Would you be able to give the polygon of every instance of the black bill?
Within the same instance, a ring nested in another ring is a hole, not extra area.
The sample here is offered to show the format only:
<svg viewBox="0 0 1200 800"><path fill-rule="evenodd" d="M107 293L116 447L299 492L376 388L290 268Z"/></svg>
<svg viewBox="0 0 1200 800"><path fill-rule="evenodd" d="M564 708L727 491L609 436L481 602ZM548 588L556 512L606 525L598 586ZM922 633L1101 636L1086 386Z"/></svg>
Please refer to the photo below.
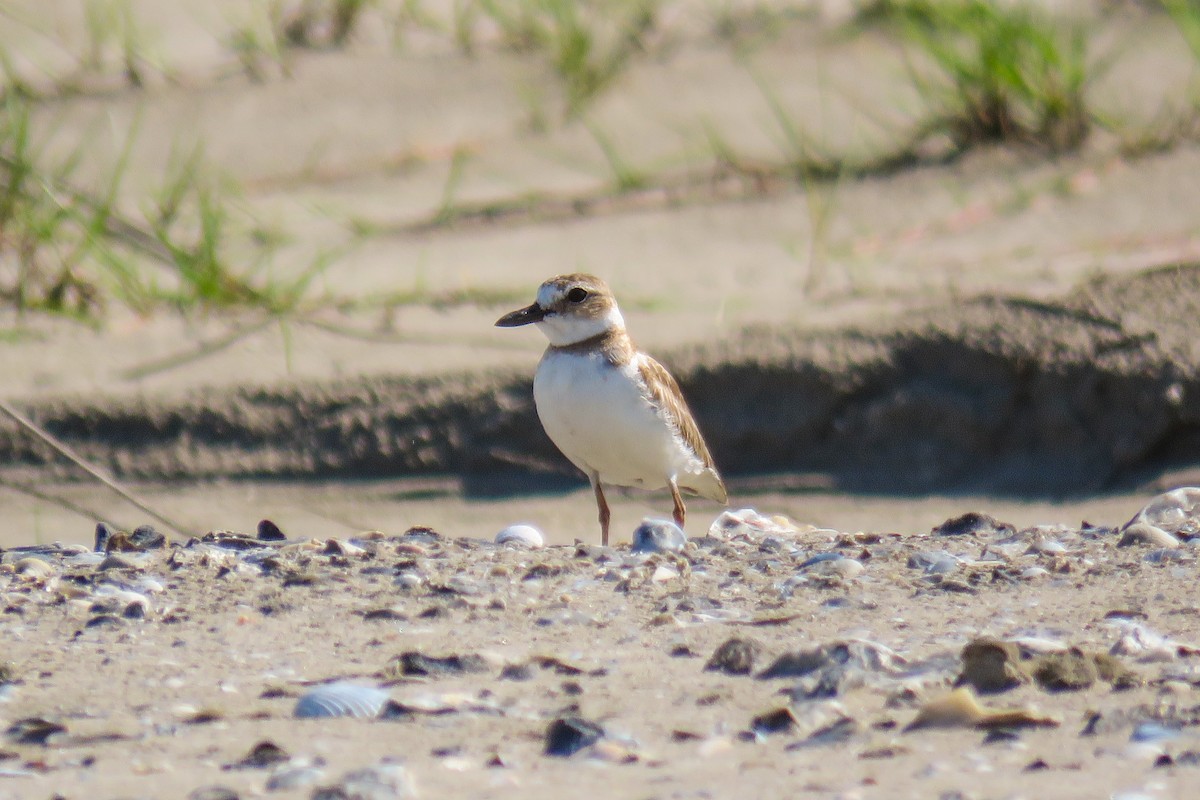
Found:
<svg viewBox="0 0 1200 800"><path fill-rule="evenodd" d="M535 302L527 307L508 313L495 322L495 326L502 327L515 327L540 322L548 313Z"/></svg>

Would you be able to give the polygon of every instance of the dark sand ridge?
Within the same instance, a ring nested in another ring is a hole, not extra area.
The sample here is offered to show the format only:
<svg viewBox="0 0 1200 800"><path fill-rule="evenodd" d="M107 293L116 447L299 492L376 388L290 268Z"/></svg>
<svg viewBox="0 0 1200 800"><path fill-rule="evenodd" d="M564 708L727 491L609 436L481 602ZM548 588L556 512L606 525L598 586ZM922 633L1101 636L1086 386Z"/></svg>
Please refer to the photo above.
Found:
<svg viewBox="0 0 1200 800"><path fill-rule="evenodd" d="M754 330L718 347L700 346L667 354L720 465L729 475L812 474L819 485L854 491L975 491L1033 497L1077 495L1129 487L1165 470L1191 466L1200 422L1200 355L1189 329L1200 305L1200 265L1187 265L1094 280L1053 303L992 295L894 318L875 327L821 334L775 328ZM459 476L468 496L561 485L571 470L544 436L532 405L529 370L412 378L379 378L195 392L189 400L92 396L38 399L21 404L30 415L85 456L127 480L390 477L439 474ZM0 462L8 475L75 476L76 470L9 420L0 425Z"/></svg>

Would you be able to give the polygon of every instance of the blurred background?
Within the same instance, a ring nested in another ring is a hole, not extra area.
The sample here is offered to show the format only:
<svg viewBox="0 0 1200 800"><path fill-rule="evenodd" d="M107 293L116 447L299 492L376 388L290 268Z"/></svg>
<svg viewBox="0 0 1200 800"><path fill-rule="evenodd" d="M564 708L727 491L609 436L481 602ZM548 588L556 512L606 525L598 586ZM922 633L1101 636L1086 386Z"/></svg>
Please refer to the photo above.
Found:
<svg viewBox="0 0 1200 800"><path fill-rule="evenodd" d="M536 337L497 337L481 320L527 299L545 276L580 269L602 274L616 287L639 341L651 348L733 335L746 324L843 325L942 298L1006 286L1049 297L1096 271L1132 269L1195 257L1200 219L1196 216L1200 9L1195 1L1038 3L709 0L284 0L163 3L133 0L9 0L0 7L0 197L0 319L6 339L67 338L74 358L66 365L41 348L5 379L7 394L287 377L522 363L542 345ZM239 334L242 357L188 359L186 370L158 369L190 352L183 343L214 347Z"/></svg>

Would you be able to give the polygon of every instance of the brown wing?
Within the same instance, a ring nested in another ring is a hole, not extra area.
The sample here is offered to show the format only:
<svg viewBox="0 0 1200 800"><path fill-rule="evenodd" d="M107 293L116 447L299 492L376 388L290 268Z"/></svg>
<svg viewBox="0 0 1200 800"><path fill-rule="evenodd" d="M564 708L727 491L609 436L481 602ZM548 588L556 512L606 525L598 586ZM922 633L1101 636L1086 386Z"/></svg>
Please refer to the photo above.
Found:
<svg viewBox="0 0 1200 800"><path fill-rule="evenodd" d="M684 441L710 473L715 484L713 500L726 503L727 495L723 482L718 474L713 460L675 379L661 364L643 353L637 364L639 372L654 404L676 428Z"/></svg>

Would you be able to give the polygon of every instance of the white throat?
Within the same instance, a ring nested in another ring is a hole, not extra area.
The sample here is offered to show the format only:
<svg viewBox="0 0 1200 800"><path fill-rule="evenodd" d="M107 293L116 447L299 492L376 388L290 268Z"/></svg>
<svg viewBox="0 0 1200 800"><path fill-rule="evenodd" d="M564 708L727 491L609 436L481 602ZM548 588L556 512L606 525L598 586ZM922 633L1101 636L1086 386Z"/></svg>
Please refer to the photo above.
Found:
<svg viewBox="0 0 1200 800"><path fill-rule="evenodd" d="M547 316L537 324L552 345L559 347L571 345L611 331L624 331L623 318L618 308L613 304L602 317L588 318L568 314L554 313Z"/></svg>

